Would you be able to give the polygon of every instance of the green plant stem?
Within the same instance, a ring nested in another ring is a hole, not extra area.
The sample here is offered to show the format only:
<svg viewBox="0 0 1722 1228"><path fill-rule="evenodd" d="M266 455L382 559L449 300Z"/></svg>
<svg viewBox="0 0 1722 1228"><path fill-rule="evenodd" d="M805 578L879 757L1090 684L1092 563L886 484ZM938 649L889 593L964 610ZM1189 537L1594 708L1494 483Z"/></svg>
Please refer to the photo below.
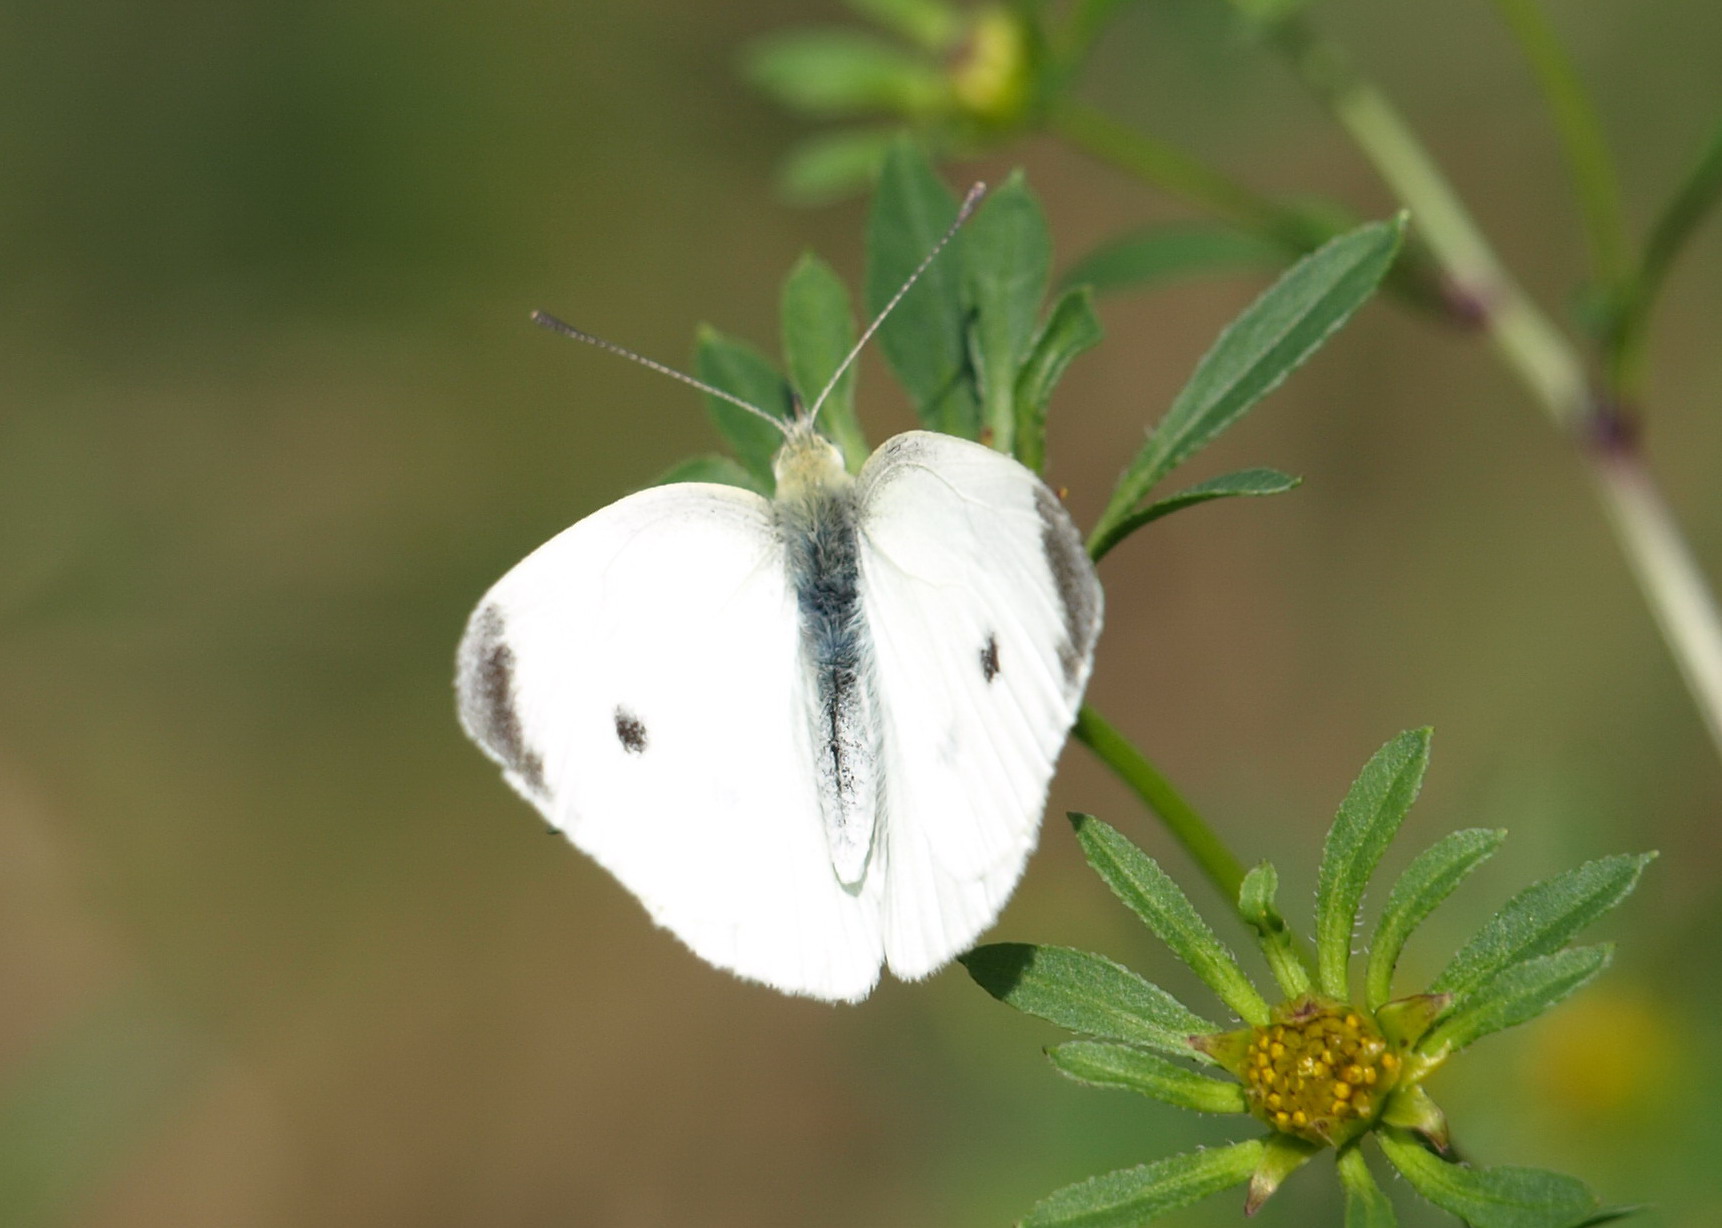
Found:
<svg viewBox="0 0 1722 1228"><path fill-rule="evenodd" d="M1494 0L1497 8L1521 46L1547 103L1569 166L1584 222L1594 281L1608 293L1618 292L1628 276L1629 246L1618 180L1597 113L1571 62L1537 0Z"/></svg>
<svg viewBox="0 0 1722 1228"><path fill-rule="evenodd" d="M1244 871L1242 864L1193 807L1178 792L1161 772L1119 731L1090 706L1082 706L1072 733L1085 745L1154 812L1224 899L1229 909L1236 910Z"/></svg>
<svg viewBox="0 0 1722 1228"><path fill-rule="evenodd" d="M1722 612L1661 492L1637 452L1629 449L1614 454L1593 449L1591 472L1612 525L1638 581L1650 600L1651 610L1693 697L1714 744L1722 749Z"/></svg>
<svg viewBox="0 0 1722 1228"><path fill-rule="evenodd" d="M1580 354L1509 275L1427 150L1390 102L1350 66L1338 49L1316 37L1305 23L1290 19L1276 27L1272 38L1311 90L1322 100L1413 215L1414 222L1461 296L1475 304L1478 317L1504 363L1526 385L1555 426L1577 441L1601 494L1611 524L1718 753L1722 755L1722 617L1703 574L1614 405L1593 390Z"/></svg>
<svg viewBox="0 0 1722 1228"><path fill-rule="evenodd" d="M1301 253L1335 234L1332 224L1280 204L1215 169L1176 146L1121 123L1088 104L1067 96L1052 101L1046 121L1053 132L1097 159L1117 167L1198 208Z"/></svg>
<svg viewBox="0 0 1722 1228"><path fill-rule="evenodd" d="M1636 276L1623 290L1608 347L1610 381L1625 400L1634 400L1645 375L1647 326L1654 302L1674 261L1722 195L1722 124L1717 125L1695 165L1691 168L1650 229Z"/></svg>

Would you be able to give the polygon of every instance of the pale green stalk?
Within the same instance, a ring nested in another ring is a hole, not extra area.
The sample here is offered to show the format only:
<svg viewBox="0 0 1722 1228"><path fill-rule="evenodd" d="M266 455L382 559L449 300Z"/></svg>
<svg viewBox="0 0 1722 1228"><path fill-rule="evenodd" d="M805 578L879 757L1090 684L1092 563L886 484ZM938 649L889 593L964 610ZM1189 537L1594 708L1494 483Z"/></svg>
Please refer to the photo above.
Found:
<svg viewBox="0 0 1722 1228"><path fill-rule="evenodd" d="M1649 597L1652 613L1694 698L1713 742L1722 748L1722 613L1670 509L1636 452L1594 455L1591 470L1608 516L1637 579Z"/></svg>
<svg viewBox="0 0 1722 1228"><path fill-rule="evenodd" d="M1411 213L1415 227L1448 274L1457 293L1475 306L1477 317L1504 362L1528 388L1554 424L1576 440L1601 493L1610 522L1718 752L1722 754L1722 618L1705 577L1615 408L1591 387L1583 358L1505 269L1438 166L1391 103L1351 67L1334 47L1316 38L1305 24L1291 20L1274 29L1274 40L1309 87L1321 98Z"/></svg>

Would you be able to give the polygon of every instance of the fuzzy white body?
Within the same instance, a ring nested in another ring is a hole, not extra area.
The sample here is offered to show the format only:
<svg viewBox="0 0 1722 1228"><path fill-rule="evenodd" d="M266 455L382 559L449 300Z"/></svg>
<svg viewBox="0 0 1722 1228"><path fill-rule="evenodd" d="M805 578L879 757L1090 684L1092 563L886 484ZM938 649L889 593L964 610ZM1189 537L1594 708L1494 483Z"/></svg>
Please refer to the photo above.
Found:
<svg viewBox="0 0 1722 1228"><path fill-rule="evenodd" d="M1025 467L978 444L920 431L887 440L852 479L829 443L798 425L778 455L776 499L724 486L685 483L642 491L595 513L545 544L500 580L475 611L460 649L457 682L462 723L518 791L638 896L653 916L709 962L788 992L841 1001L866 996L884 964L908 980L929 974L970 945L1002 909L1034 845L1051 773L1086 686L1101 618L1101 592L1078 537L1054 495Z"/></svg>

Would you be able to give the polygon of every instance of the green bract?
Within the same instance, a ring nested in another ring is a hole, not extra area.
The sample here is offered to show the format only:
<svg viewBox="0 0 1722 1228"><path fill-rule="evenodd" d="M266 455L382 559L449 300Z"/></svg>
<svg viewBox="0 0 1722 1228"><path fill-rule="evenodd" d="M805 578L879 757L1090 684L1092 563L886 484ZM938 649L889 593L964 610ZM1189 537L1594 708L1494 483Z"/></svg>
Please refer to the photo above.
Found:
<svg viewBox="0 0 1722 1228"><path fill-rule="evenodd" d="M1392 1228L1396 1217L1359 1149L1365 1137L1377 1137L1383 1154L1420 1194L1476 1228L1582 1228L1626 1213L1603 1209L1589 1189L1574 1178L1530 1168L1476 1168L1451 1158L1446 1119L1422 1083L1456 1053L1489 1033L1531 1020L1597 975L1609 962L1608 946L1570 947L1571 938L1630 894L1652 854L1604 858L1532 886L1507 903L1459 952L1427 993L1390 998L1392 970L1408 934L1501 842L1502 832L1475 830L1450 834L1412 862L1391 890L1377 923L1360 994L1353 989L1351 941L1365 889L1416 796L1429 759L1429 730L1400 734L1370 760L1344 799L1327 837L1318 880L1313 957L1287 926L1276 905L1277 872L1266 862L1242 877L1237 908L1265 954L1282 999L1270 1006L1171 877L1119 832L1089 815L1070 816L1087 859L1108 885L1246 1025L1229 1031L1202 1024L1165 992L1099 955L1021 944L983 946L961 958L974 979L999 1000L1096 1038L1055 1045L1048 1053L1060 1072L1086 1083L1127 1089L1200 1112L1251 1114L1269 1129L1256 1141L1180 1156L1090 1179L1049 1195L1023 1219L1036 1228L1129 1228L1228 1187L1248 1184L1245 1211L1254 1212L1292 1172L1322 1150L1334 1149L1346 1201L1346 1228ZM1236 1079L1218 1080L1213 1066Z"/></svg>

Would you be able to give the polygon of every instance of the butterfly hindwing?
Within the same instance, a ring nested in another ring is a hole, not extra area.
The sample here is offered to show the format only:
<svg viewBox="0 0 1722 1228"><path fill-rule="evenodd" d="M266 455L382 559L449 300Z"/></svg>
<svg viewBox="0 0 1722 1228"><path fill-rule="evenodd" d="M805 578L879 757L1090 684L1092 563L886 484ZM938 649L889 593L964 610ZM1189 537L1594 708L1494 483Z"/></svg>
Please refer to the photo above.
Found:
<svg viewBox="0 0 1722 1228"><path fill-rule="evenodd" d="M870 458L859 479L863 608L873 649L873 680L881 705L884 811L881 823L886 880L882 919L885 953L894 974L912 979L930 972L967 947L996 918L1033 848L1053 768L1086 686L1102 615L1102 593L1079 537L1055 496L1028 469L980 444L928 432L908 432L887 442Z"/></svg>
<svg viewBox="0 0 1722 1228"><path fill-rule="evenodd" d="M834 874L816 790L796 608L768 501L737 488L691 483L651 488L602 509L546 543L503 577L475 610L460 650L458 685L462 723L527 800L639 897L653 917L709 962L780 989L830 999L859 999L875 984L882 957L879 911L882 875L847 891Z"/></svg>

